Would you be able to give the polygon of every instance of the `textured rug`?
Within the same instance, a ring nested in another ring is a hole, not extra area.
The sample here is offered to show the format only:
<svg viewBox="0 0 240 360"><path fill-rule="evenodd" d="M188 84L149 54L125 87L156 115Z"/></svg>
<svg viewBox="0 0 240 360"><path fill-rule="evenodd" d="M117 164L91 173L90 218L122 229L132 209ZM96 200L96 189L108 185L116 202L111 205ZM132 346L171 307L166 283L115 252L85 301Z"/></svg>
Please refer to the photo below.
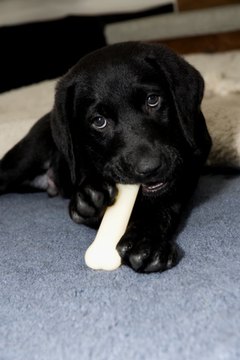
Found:
<svg viewBox="0 0 240 360"><path fill-rule="evenodd" d="M201 179L198 189L190 206L192 211L178 237L178 243L186 254L177 267L167 272L147 275L137 274L124 266L113 272L93 271L84 265L84 254L93 239L95 232L85 227L74 224L67 215L67 202L59 198L49 199L43 194L18 195L14 194L2 196L0 203L0 360L76 360L80 359L117 360L128 359L141 360L173 360L177 359L192 360L240 360L240 325L239 321L240 309L240 246L239 241L240 227L239 223L240 201L239 178L226 178L219 176L206 176Z"/></svg>
<svg viewBox="0 0 240 360"><path fill-rule="evenodd" d="M147 275L137 274L125 266L113 272L95 271L87 268L84 262L84 255L96 232L73 223L68 216L68 201L57 197L49 199L45 193L27 194L8 194L0 197L0 360L123 360L177 360L239 360L240 356L240 276L240 224L239 220L240 202L239 176L208 175L201 178L196 192L190 204L184 224L176 240L185 254L178 266L167 272ZM0 95L0 145L2 154L27 131L30 125L52 106L54 82L48 82ZM223 112L230 117L222 128L232 120L231 129L239 123L239 84L235 75L231 80L215 72L218 56L202 55L190 59L203 68L204 78L208 79L204 104L205 110L213 114L214 124L217 115L223 118ZM239 132L232 130L231 153ZM222 55L233 59L239 54L232 53ZM218 152L214 150L211 159L216 162ZM235 155L231 161L236 165L239 158ZM215 80L221 82L221 86L213 84ZM210 64L213 68L204 73ZM215 59L215 67L209 59ZM224 101L232 106L224 107ZM224 151L225 160L228 153Z"/></svg>

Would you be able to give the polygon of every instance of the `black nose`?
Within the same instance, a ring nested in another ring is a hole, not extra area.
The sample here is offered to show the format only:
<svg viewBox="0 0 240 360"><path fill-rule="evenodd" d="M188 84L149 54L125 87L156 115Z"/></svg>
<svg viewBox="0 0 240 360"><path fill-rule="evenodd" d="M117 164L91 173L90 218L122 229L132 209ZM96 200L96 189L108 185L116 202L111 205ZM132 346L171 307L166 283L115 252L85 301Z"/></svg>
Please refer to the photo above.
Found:
<svg viewBox="0 0 240 360"><path fill-rule="evenodd" d="M144 176L148 176L153 175L159 170L160 166L160 162L158 158L154 158L142 157L138 162L136 166L135 170L138 175Z"/></svg>

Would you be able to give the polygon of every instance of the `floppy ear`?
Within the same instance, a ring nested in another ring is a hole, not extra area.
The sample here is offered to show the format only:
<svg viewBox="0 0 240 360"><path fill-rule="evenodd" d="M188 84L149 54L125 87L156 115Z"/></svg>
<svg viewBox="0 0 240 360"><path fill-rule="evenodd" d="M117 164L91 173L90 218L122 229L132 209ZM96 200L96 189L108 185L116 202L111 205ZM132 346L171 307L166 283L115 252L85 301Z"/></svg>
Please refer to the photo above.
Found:
<svg viewBox="0 0 240 360"><path fill-rule="evenodd" d="M201 112L201 103L204 91L204 82L202 77L196 69L175 53L170 49L164 46L156 46L154 50L155 54L154 53L155 68L157 62L158 69L160 72L170 91L181 126L184 136L192 148L198 149L202 141L201 137L204 131L204 138L208 136L205 120Z"/></svg>
<svg viewBox="0 0 240 360"><path fill-rule="evenodd" d="M63 79L58 82L56 89L55 96L55 101L51 116L51 125L53 138L58 149L64 156L69 166L71 177L73 184L76 182L76 160L75 158L73 141L71 131L71 124L73 123L74 115L74 104L75 84L66 85L64 79Z"/></svg>

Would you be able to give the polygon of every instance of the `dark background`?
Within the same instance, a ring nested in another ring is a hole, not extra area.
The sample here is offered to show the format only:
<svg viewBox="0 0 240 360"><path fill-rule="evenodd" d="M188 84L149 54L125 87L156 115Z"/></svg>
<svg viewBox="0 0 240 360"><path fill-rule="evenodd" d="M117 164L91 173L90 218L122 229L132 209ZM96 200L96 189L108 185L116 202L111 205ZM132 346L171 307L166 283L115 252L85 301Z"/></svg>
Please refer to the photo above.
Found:
<svg viewBox="0 0 240 360"><path fill-rule="evenodd" d="M41 81L47 79L52 79L60 76L66 72L69 68L77 62L79 58L87 53L105 45L104 28L106 24L133 18L148 16L154 14L164 13L173 11L172 5L167 5L148 11L125 15L124 14L109 16L84 17L72 16L57 20L24 24L15 26L7 26L0 28L0 92Z"/></svg>

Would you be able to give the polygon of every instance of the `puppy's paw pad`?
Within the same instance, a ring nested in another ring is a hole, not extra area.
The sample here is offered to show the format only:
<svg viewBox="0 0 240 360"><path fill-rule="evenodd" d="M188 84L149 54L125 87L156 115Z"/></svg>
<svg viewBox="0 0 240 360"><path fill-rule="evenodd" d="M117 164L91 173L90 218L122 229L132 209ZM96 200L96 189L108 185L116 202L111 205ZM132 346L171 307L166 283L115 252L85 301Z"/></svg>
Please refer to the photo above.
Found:
<svg viewBox="0 0 240 360"><path fill-rule="evenodd" d="M134 238L129 237L128 234L125 234L119 242L116 248L119 254L122 258L122 259L126 258L128 253L130 252L133 247L134 243Z"/></svg>
<svg viewBox="0 0 240 360"><path fill-rule="evenodd" d="M144 238L140 238L135 231L130 231L125 234L122 238L117 246L117 250L123 261L127 265L131 267L135 271L144 273L159 272L169 269L176 265L179 259L179 254L176 247L172 244L168 242L162 242L158 239L145 237Z"/></svg>
<svg viewBox="0 0 240 360"><path fill-rule="evenodd" d="M104 193L94 189L90 187L86 187L85 189L85 193L90 201L91 201L95 208L102 208L104 205L105 200L105 196Z"/></svg>
<svg viewBox="0 0 240 360"><path fill-rule="evenodd" d="M77 193L71 200L69 206L69 212L70 216L75 223L80 224L87 224L87 220L95 217L96 209L85 201L85 198L79 193Z"/></svg>
<svg viewBox="0 0 240 360"><path fill-rule="evenodd" d="M138 252L140 253L132 253L129 257L129 263L130 263L132 268L136 271L137 271L141 270L144 265L145 260L148 258L149 254L149 252L147 251L143 252L143 251Z"/></svg>
<svg viewBox="0 0 240 360"><path fill-rule="evenodd" d="M165 247L167 248L162 248L157 250L152 253L151 259L149 259L148 264L144 267L144 272L148 273L153 272L161 272L170 269L176 265L179 259L179 255L177 249L173 246L169 244Z"/></svg>
<svg viewBox="0 0 240 360"><path fill-rule="evenodd" d="M70 202L69 209L70 216L72 220L79 224L83 224L94 227L98 226L105 211L108 206L113 203L117 192L116 187L105 183L100 183L94 186L92 183L86 183L81 185L76 193L72 197Z"/></svg>

